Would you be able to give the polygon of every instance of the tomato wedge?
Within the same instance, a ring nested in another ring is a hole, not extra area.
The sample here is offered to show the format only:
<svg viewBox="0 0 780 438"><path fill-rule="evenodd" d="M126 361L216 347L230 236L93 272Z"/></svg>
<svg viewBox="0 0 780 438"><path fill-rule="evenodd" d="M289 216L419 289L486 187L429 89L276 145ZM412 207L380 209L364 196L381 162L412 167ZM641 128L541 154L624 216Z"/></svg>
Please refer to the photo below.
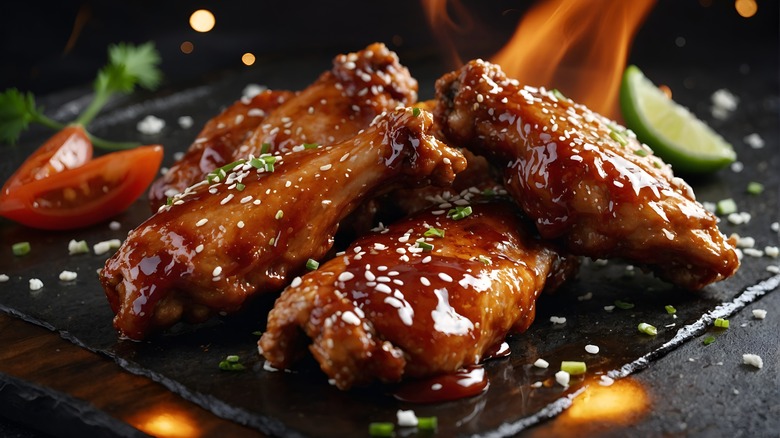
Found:
<svg viewBox="0 0 780 438"><path fill-rule="evenodd" d="M98 223L126 210L146 189L156 176L163 157L163 148L157 144L128 150L110 153L90 161L79 167L50 175L44 179L36 180L15 187L11 190L0 194L0 215L33 228L56 230L79 228Z"/></svg>
<svg viewBox="0 0 780 438"><path fill-rule="evenodd" d="M91 160L93 153L93 146L84 129L81 125L69 125L59 131L51 137L28 158L6 182L0 190L0 194L5 194L17 187L33 181L40 180L63 171L79 167Z"/></svg>

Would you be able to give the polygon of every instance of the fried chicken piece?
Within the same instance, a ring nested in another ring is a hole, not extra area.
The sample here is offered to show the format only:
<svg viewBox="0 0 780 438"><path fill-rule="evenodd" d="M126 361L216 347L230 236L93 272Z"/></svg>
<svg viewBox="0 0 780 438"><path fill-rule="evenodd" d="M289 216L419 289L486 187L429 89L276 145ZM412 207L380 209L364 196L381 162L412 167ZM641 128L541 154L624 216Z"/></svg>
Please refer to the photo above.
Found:
<svg viewBox="0 0 780 438"><path fill-rule="evenodd" d="M235 157L237 159L247 154L258 155L265 143L273 151L288 152L302 143L323 144L333 144L349 138L367 126L377 115L400 106L410 106L416 102L418 85L405 66L400 64L397 55L381 43L373 43L360 52L339 55L334 58L332 69L323 73L315 82L278 108L260 125Z"/></svg>
<svg viewBox="0 0 780 438"><path fill-rule="evenodd" d="M319 259L329 250L340 220L366 198L399 185L431 182L446 185L465 167L465 160L459 152L443 144L429 134L433 116L425 111L415 116L411 109L400 109L378 117L363 133L342 143L278 156L268 154L233 163L215 178L190 187L132 232L117 253L107 261L99 276L115 315L114 325L123 337L142 339L155 330L166 328L181 320L200 322L217 313L224 314L238 311L252 295L278 291L303 270L308 259Z"/></svg>
<svg viewBox="0 0 780 438"><path fill-rule="evenodd" d="M271 111L292 97L295 93L288 91L279 91L265 90L250 99L240 99L207 122L187 151L166 173L151 185L148 196L151 209L155 211L166 202L167 198L181 192L191 185L203 179L205 175L217 168L234 161L234 154Z"/></svg>
<svg viewBox="0 0 780 438"><path fill-rule="evenodd" d="M375 381L393 383L407 377L426 377L454 372L463 367L479 363L490 349L503 341L508 333L525 331L534 319L536 298L547 282L554 288L575 271L576 261L562 257L547 244L528 232L515 203L496 198L488 202L469 202L474 193L466 191L463 198L451 198L448 203L474 211L462 219L453 219L448 206L437 206L357 240L345 252L294 281L282 294L269 314L267 328L258 343L259 351L273 367L287 368L304 354L307 346L325 373L341 390ZM439 237L431 233L434 228L444 233Z"/></svg>
<svg viewBox="0 0 780 438"><path fill-rule="evenodd" d="M598 258L623 258L652 270L661 278L682 287L695 290L733 275L739 264L733 241L726 238L717 228L718 219L695 200L693 190L684 180L673 176L671 169L646 146L638 142L630 131L555 92L520 85L516 80L508 79L498 66L477 59L437 80L435 115L446 137L455 144L485 155L504 168L506 187L527 214L535 220L537 229L544 238L561 240L571 253Z"/></svg>
<svg viewBox="0 0 780 438"><path fill-rule="evenodd" d="M164 176L154 183L149 193L150 203L155 209L164 203L167 198L204 178L206 174L221 166L251 154L256 156L266 152L290 152L294 146L302 148L301 144L335 144L352 137L367 126L377 115L400 106L408 106L416 102L418 85L405 66L401 65L396 54L380 43L375 43L358 52L334 57L332 69L321 74L317 80L299 93L281 92L267 92L258 96L246 107L240 101L209 122L183 159L176 163Z"/></svg>

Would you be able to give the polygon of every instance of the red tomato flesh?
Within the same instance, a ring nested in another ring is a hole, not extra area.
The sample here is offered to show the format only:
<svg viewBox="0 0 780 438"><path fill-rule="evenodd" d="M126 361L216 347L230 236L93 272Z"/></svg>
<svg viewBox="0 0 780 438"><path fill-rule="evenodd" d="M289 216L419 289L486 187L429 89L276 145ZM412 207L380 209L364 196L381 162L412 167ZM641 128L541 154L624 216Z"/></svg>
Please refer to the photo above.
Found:
<svg viewBox="0 0 780 438"><path fill-rule="evenodd" d="M33 181L40 180L63 171L79 167L91 160L93 153L93 146L82 126L78 125L69 125L59 131L51 137L28 158L24 162L5 183L0 191L0 194L5 194L17 187Z"/></svg>
<svg viewBox="0 0 780 438"><path fill-rule="evenodd" d="M0 193L0 215L30 227L42 229L57 230L80 228L98 223L124 211L143 193L156 176L163 157L163 147L156 145L152 145L107 154L76 168L67 170L18 186L6 192Z"/></svg>

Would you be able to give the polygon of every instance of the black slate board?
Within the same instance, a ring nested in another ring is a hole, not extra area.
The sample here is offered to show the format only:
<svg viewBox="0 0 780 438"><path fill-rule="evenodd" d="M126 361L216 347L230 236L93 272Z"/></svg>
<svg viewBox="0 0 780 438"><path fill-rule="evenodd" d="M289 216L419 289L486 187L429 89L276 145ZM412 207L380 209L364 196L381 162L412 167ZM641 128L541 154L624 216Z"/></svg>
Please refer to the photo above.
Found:
<svg viewBox="0 0 780 438"><path fill-rule="evenodd" d="M434 405L411 405L395 401L380 386L343 393L329 385L313 363L305 363L292 372L269 372L263 369L252 332L263 328L263 310L270 301L238 317L214 321L197 327L183 326L143 343L119 341L111 326L112 315L95 275L107 256L67 255L67 242L73 238L91 243L122 237L149 214L145 202L140 201L118 219L122 230L112 232L105 223L88 229L63 233L39 232L0 220L0 240L4 248L17 241L30 240L34 251L25 257L13 257L9 250L0 250L0 272L12 277L0 286L0 310L31 321L51 325L69 340L109 356L131 372L146 375L215 413L275 436L331 436L364 435L370 421L394 421L396 409L414 408L418 415L438 415L440 436L507 436L561 412L590 380L575 380L567 390L555 384L535 389L530 384L551 379L560 360L586 360L591 377L603 372L619 378L648 365L678 345L701 334L716 316L727 317L749 302L777 289L778 279L764 269L778 260L747 257L737 276L695 294L685 293L617 262L604 267L586 262L577 280L554 296L544 296L539 302L537 320L527 333L509 339L512 356L486 363L491 383L488 391L474 398ZM740 210L752 213L751 223L737 226L723 222L723 232L753 236L760 245L777 245L777 234L770 231L770 223L778 220L777 88L768 96L760 83L742 82L734 85L744 102L739 111L716 127L734 144L746 170L736 173L726 169L711 177L691 181L700 200L711 201L733 196ZM290 89L302 88L330 63L326 57L313 60L267 59L255 69L229 75L205 85L185 87L119 101L95 123L95 134L113 138L138 138L135 123L148 113L164 119L168 125L162 133L142 140L166 145L166 163L172 163L172 153L185 149L205 121L240 96L241 89L249 82ZM45 103L56 118L83 104L84 89L51 96ZM443 71L424 59L417 65L407 62L422 85L421 97L429 97L432 81ZM237 354L249 370L238 373L220 372L216 364L228 354ZM9 151L15 156L0 167L4 179L24 157L24 147ZM751 149L742 142L743 136L758 131L768 145L762 149ZM744 187L752 180L763 181L767 190L759 197L745 195ZM643 320L660 328L656 338L637 333L636 325ZM41 131L34 131L22 143L29 150L46 137ZM635 303L634 309L605 311L617 298ZM80 277L74 282L60 282L57 277L63 269L77 271ZM195 127L182 130L175 120L183 114L194 117ZM531 365L538 356L549 360L552 368L540 371ZM29 278L40 278L46 286L35 293L28 289ZM588 342L601 346L601 352L593 357L583 351ZM676 320L664 311L667 303L678 309ZM566 317L565 325L551 324L550 316ZM706 83L704 71L691 74ZM591 300L577 299L590 291Z"/></svg>

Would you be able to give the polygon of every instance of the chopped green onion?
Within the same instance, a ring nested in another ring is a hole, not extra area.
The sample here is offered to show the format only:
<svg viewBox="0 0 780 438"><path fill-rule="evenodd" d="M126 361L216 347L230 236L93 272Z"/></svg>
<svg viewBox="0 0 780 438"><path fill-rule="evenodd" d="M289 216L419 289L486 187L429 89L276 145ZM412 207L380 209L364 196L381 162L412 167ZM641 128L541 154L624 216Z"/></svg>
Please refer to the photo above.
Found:
<svg viewBox="0 0 780 438"><path fill-rule="evenodd" d="M278 210L274 218L278 220L283 218L284 213L281 209L279 210Z"/></svg>
<svg viewBox="0 0 780 438"><path fill-rule="evenodd" d="M435 430L438 426L437 416L432 416L430 417L418 417L418 423L417 428L420 430Z"/></svg>
<svg viewBox="0 0 780 438"><path fill-rule="evenodd" d="M414 107L412 111L414 117L416 117L420 115L421 111L419 107Z"/></svg>
<svg viewBox="0 0 780 438"><path fill-rule="evenodd" d="M561 361L561 371L565 371L571 375L579 375L583 374L587 371L587 367L585 362L579 361Z"/></svg>
<svg viewBox="0 0 780 438"><path fill-rule="evenodd" d="M239 356L235 355L228 355L224 360L220 361L219 365L219 369L225 371L240 371L245 369L245 366L239 362Z"/></svg>
<svg viewBox="0 0 780 438"><path fill-rule="evenodd" d="M495 196L496 194L495 190L488 188L489 189L485 189L480 193L485 196Z"/></svg>
<svg viewBox="0 0 780 438"><path fill-rule="evenodd" d="M714 323L715 327L727 329L725 328L729 328L729 320L721 318L716 318L715 322Z"/></svg>
<svg viewBox="0 0 780 438"><path fill-rule="evenodd" d="M472 206L458 206L448 211L447 216L454 220L460 220L472 214Z"/></svg>
<svg viewBox="0 0 780 438"><path fill-rule="evenodd" d="M626 310L634 308L636 306L632 303L620 300L614 300L614 305L620 309Z"/></svg>
<svg viewBox="0 0 780 438"><path fill-rule="evenodd" d="M320 146L316 143L303 143L304 148L307 149L315 149L319 147Z"/></svg>
<svg viewBox="0 0 780 438"><path fill-rule="evenodd" d="M273 172L274 170L274 165L277 160L276 156L268 155L254 158L249 162L251 166L258 169L262 168L266 171Z"/></svg>
<svg viewBox="0 0 780 438"><path fill-rule="evenodd" d="M653 162L654 167L658 168L659 169L663 168L662 167L662 166L661 162L656 160L656 161Z"/></svg>
<svg viewBox="0 0 780 438"><path fill-rule="evenodd" d="M764 188L763 184L756 182L750 182L747 187L747 192L752 195L758 195L762 193L764 189Z"/></svg>
<svg viewBox="0 0 780 438"><path fill-rule="evenodd" d="M648 152L646 150L642 149L638 149L634 151L635 154L641 157L645 157L648 156Z"/></svg>
<svg viewBox="0 0 780 438"><path fill-rule="evenodd" d="M241 159L218 168L207 174L207 181L210 183L214 182L215 180L224 178L227 174L229 172L239 165L244 164L246 160Z"/></svg>
<svg viewBox="0 0 780 438"><path fill-rule="evenodd" d="M28 254L31 250L31 246L29 242L25 241L24 242L20 242L12 244L12 251L13 255L18 256L22 256Z"/></svg>
<svg viewBox="0 0 780 438"><path fill-rule="evenodd" d="M239 191L243 191L245 188L246 187L245 184L241 183L237 183L235 188Z"/></svg>
<svg viewBox="0 0 780 438"><path fill-rule="evenodd" d="M375 437L392 437L394 433L394 424L387 422L373 422L369 424L369 432L370 436Z"/></svg>
<svg viewBox="0 0 780 438"><path fill-rule="evenodd" d="M266 154L270 152L270 147L271 147L270 143L262 143L260 153L262 154Z"/></svg>
<svg viewBox="0 0 780 438"><path fill-rule="evenodd" d="M435 227L430 227L429 229L425 231L424 236L427 237L444 237L445 233L445 231L441 229L433 228Z"/></svg>
<svg viewBox="0 0 780 438"><path fill-rule="evenodd" d="M666 305L665 308L668 314L674 314L676 313L676 309L672 306L670 305Z"/></svg>
<svg viewBox="0 0 780 438"><path fill-rule="evenodd" d="M309 270L314 270L318 269L319 265L319 262L310 258L310 259L307 260L306 264L306 268Z"/></svg>
<svg viewBox="0 0 780 438"><path fill-rule="evenodd" d="M560 100L566 100L567 98L563 95L561 91L557 89L553 89L549 91L551 92L551 94Z"/></svg>
<svg viewBox="0 0 780 438"><path fill-rule="evenodd" d="M173 203L173 197L167 197L165 206L171 206Z"/></svg>
<svg viewBox="0 0 780 438"><path fill-rule="evenodd" d="M708 336L703 340L703 344L705 345L709 345L715 342L716 338L713 336Z"/></svg>
<svg viewBox="0 0 780 438"><path fill-rule="evenodd" d="M254 331L253 330L252 335L257 336L262 336L263 332L258 330L259 331Z"/></svg>
<svg viewBox="0 0 780 438"><path fill-rule="evenodd" d="M616 141L622 146L626 146L628 143L627 139L620 133L617 131L613 129L614 130L611 130L609 135L612 139Z"/></svg>
<svg viewBox="0 0 780 438"><path fill-rule="evenodd" d="M735 202L732 198L729 198L718 201L716 205L716 212L721 215L725 215L737 212L737 206Z"/></svg>
<svg viewBox="0 0 780 438"><path fill-rule="evenodd" d="M423 251L428 252L426 251L430 251L435 247L431 244L423 241L416 241L416 246L422 249Z"/></svg>
<svg viewBox="0 0 780 438"><path fill-rule="evenodd" d="M643 322L638 325L638 329L639 331L648 335L653 336L657 335L657 328L649 324Z"/></svg>
<svg viewBox="0 0 780 438"><path fill-rule="evenodd" d="M481 256L478 256L478 260L482 263L486 265L490 265L492 264L492 260L490 258L483 255L479 255Z"/></svg>

